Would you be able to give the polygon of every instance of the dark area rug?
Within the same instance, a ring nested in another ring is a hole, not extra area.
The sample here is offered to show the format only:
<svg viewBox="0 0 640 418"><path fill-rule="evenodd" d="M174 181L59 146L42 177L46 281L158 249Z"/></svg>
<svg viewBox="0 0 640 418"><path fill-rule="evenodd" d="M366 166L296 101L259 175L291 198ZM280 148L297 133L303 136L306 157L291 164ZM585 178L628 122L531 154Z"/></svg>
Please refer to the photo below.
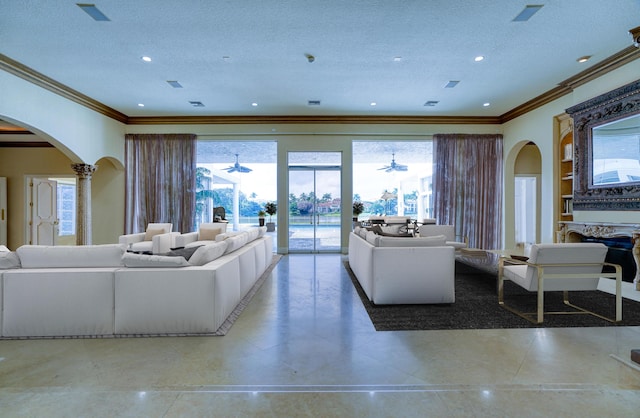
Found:
<svg viewBox="0 0 640 418"><path fill-rule="evenodd" d="M455 289L456 301L452 304L396 305L376 305L370 302L356 279L347 262L345 267L374 326L377 331L408 330L484 329L516 328L583 327L623 326L640 326L640 303L623 298L623 322L613 323L591 315L545 315L543 324L533 324L499 306L498 301L496 275L480 271L460 263L456 263ZM573 303L608 317L615 317L615 296L599 291L570 292L569 300ZM505 282L505 302L510 305L525 312L534 312L536 308L536 294L528 292L511 282ZM562 302L562 292L545 292L545 311L573 311Z"/></svg>

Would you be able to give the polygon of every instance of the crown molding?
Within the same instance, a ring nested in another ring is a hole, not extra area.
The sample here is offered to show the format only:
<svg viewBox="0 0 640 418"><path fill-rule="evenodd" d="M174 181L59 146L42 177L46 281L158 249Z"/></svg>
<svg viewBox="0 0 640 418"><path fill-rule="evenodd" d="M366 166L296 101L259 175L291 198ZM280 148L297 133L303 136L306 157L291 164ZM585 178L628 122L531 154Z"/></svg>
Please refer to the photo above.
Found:
<svg viewBox="0 0 640 418"><path fill-rule="evenodd" d="M286 116L266 115L264 116L178 116L156 117L130 117L128 121L129 125L198 124L499 124L501 120L497 117L461 116L395 116L391 115L387 116L334 115L330 116Z"/></svg>
<svg viewBox="0 0 640 418"><path fill-rule="evenodd" d="M50 91L63 97L86 107L99 113L123 123L127 122L128 116L93 99L26 66L0 53L0 69L32 83L33 84Z"/></svg>
<svg viewBox="0 0 640 418"><path fill-rule="evenodd" d="M525 114L572 92L575 88L618 68L640 57L640 49L630 46L572 77L560 82L558 86L534 98L499 116L494 117L474 116L369 116L347 115L317 116L278 116L274 115L258 116L202 116L130 117L58 82L0 53L0 69L5 71L122 123L129 125L204 124L368 124L502 124Z"/></svg>
<svg viewBox="0 0 640 418"><path fill-rule="evenodd" d="M576 88L603 75L639 58L640 58L640 49L633 46L629 46L615 54L597 63L583 71L559 83L558 86L511 110L500 116L501 124L516 118L572 92Z"/></svg>

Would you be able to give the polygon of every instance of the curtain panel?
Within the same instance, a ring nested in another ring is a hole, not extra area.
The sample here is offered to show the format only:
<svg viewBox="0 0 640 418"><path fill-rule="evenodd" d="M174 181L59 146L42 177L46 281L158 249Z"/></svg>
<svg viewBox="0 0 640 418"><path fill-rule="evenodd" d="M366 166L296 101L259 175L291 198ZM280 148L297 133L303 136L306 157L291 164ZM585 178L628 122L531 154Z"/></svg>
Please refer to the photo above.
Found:
<svg viewBox="0 0 640 418"><path fill-rule="evenodd" d="M438 223L455 225L457 236L468 237L470 247L489 249L501 249L503 162L503 137L499 134L437 134L433 136L434 142L434 161L433 192L435 217Z"/></svg>
<svg viewBox="0 0 640 418"><path fill-rule="evenodd" d="M193 231L195 214L196 162L196 134L126 134L125 139L125 233L145 232L148 222L173 223L173 231L188 232Z"/></svg>

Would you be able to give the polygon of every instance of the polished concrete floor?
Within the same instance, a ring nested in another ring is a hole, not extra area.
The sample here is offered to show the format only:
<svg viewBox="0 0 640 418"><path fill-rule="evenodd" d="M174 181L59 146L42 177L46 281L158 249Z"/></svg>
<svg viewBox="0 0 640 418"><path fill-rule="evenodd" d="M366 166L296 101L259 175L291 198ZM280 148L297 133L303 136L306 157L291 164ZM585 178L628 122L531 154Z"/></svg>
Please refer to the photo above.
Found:
<svg viewBox="0 0 640 418"><path fill-rule="evenodd" d="M629 363L630 349L640 347L640 327L382 332L375 331L344 270L340 255L286 255L225 337L207 337L0 341L0 417L231 417L235 416L308 417L640 417L640 370Z"/></svg>

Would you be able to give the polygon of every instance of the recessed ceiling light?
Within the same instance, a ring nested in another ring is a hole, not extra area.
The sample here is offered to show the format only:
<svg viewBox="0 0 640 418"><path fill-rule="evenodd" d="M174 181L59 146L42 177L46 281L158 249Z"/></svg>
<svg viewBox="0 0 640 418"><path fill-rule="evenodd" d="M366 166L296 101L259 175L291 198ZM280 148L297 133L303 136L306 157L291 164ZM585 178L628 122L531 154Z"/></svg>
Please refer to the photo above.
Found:
<svg viewBox="0 0 640 418"><path fill-rule="evenodd" d="M251 104L253 107L257 107L258 105L258 103L257 102L252 102Z"/></svg>
<svg viewBox="0 0 640 418"><path fill-rule="evenodd" d="M453 88L461 81L455 80L451 80L443 87L448 88Z"/></svg>
<svg viewBox="0 0 640 418"><path fill-rule="evenodd" d="M198 101L189 101L190 104L194 107L204 107L204 104L202 102Z"/></svg>
<svg viewBox="0 0 640 418"><path fill-rule="evenodd" d="M583 56L579 58L578 57L577 62L582 63L586 62L592 57L590 56Z"/></svg>
<svg viewBox="0 0 640 418"><path fill-rule="evenodd" d="M321 105L321 101L319 100L308 100L308 105L311 106L319 106Z"/></svg>
<svg viewBox="0 0 640 418"><path fill-rule="evenodd" d="M146 106L142 103L138 103L138 107L143 107Z"/></svg>
<svg viewBox="0 0 640 418"><path fill-rule="evenodd" d="M393 59L394 62L398 62L402 61L402 57L400 56L395 56Z"/></svg>
<svg viewBox="0 0 640 418"><path fill-rule="evenodd" d="M148 56L142 56L141 59L146 62L150 62L153 60Z"/></svg>
<svg viewBox="0 0 640 418"><path fill-rule="evenodd" d="M425 101L424 106L431 107L432 107L439 103L439 101L431 100L430 100L426 102Z"/></svg>
<svg viewBox="0 0 640 418"><path fill-rule="evenodd" d="M183 87L178 81L174 80L168 80L167 82L171 87L176 88L183 88Z"/></svg>
<svg viewBox="0 0 640 418"><path fill-rule="evenodd" d="M228 62L229 62L231 58L229 57L231 56L224 56L222 57L223 61Z"/></svg>
<svg viewBox="0 0 640 418"><path fill-rule="evenodd" d="M474 59L475 62L479 62L484 60L484 56L476 56Z"/></svg>
<svg viewBox="0 0 640 418"><path fill-rule="evenodd" d="M483 104L484 107L489 107L490 105L490 103L488 102L486 102L484 103Z"/></svg>
<svg viewBox="0 0 640 418"><path fill-rule="evenodd" d="M377 106L377 102L372 102L371 101L370 106Z"/></svg>

